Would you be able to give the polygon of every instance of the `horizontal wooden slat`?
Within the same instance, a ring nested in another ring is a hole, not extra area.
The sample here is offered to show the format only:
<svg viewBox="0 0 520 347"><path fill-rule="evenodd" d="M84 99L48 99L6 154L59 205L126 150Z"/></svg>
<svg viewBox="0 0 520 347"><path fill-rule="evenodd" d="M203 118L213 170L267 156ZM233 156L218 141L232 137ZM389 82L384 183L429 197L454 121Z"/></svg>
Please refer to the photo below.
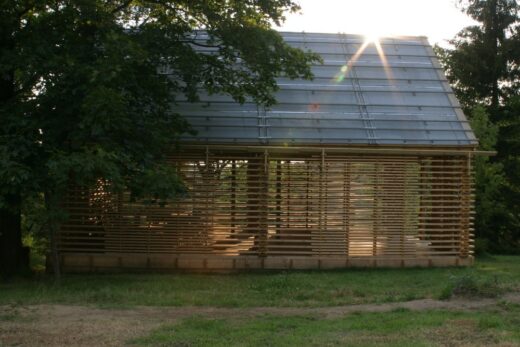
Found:
<svg viewBox="0 0 520 347"><path fill-rule="evenodd" d="M474 189L470 159L465 152L448 156L407 155L354 154L326 153L326 149L321 152L268 153L211 151L201 150L170 157L171 164L186 184L187 193L170 202L150 204L143 201L130 201L130 193L110 193L109 183L101 180L96 188L71 187L64 205L69 214L69 220L62 225L59 241L60 252L73 253L106 254L112 252L130 252L136 254L208 255L238 258L245 255L267 259L280 256L295 257L339 256L344 258L361 257L372 259L383 256L402 258L429 256L464 258L471 257L473 251Z"/></svg>

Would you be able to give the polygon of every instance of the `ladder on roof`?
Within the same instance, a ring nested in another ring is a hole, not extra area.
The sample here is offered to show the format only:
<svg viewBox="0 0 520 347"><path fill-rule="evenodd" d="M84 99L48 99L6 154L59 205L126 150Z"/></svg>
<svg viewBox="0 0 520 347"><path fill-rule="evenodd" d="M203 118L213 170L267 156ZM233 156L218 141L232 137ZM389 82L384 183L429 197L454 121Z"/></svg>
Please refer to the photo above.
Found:
<svg viewBox="0 0 520 347"><path fill-rule="evenodd" d="M347 63L351 77L350 78L360 115L363 122L363 125L366 132L369 144L376 144L375 128L370 117L367 106L359 80L356 70L353 63L351 64L350 60ZM345 34L341 34L342 46L345 55L347 59L350 59L349 57L353 57L356 53L350 52L350 47L346 41Z"/></svg>
<svg viewBox="0 0 520 347"><path fill-rule="evenodd" d="M268 131L269 123L268 125L267 112L267 111L264 105L260 106L258 105L256 106L257 110L257 119L258 135L258 139L261 144L268 144L270 137Z"/></svg>

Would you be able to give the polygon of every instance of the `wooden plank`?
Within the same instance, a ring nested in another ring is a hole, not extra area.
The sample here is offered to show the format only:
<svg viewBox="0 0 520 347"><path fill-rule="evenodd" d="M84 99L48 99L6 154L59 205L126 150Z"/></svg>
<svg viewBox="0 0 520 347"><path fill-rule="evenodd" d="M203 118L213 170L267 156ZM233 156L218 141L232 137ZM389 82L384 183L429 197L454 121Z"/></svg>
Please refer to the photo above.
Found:
<svg viewBox="0 0 520 347"><path fill-rule="evenodd" d="M92 268L124 267L132 268L145 266L151 268L245 268L314 266L311 261L272 263L270 258L285 257L290 260L302 257L340 256L338 263L358 262L363 266L383 266L378 262L393 257L385 266L426 266L422 258L436 256L447 259L471 259L473 252L474 193L471 160L467 151L438 156L430 152L402 155L396 152L387 155L366 153L360 154L321 151L281 153L266 151L249 153L212 151L208 148L171 158L171 164L187 184L188 194L174 201L161 204L148 204L143 201L131 201L128 192L110 194L110 183L102 180L96 188L71 187L64 205L71 216L61 227L59 248L61 252L103 254L127 252L143 255L127 262L108 260ZM225 261L210 261L205 256L227 256ZM247 255L249 260L238 260ZM162 255L171 255L168 261ZM401 264L404 258L412 260ZM189 254L189 259L179 258Z"/></svg>
<svg viewBox="0 0 520 347"><path fill-rule="evenodd" d="M122 254L109 255L103 254L88 255L82 254L67 254L62 254L62 264L65 272L75 272L99 271L103 272L118 271L123 268L134 270L172 271L181 270L195 271L202 270L209 272L223 270L243 270L266 269L277 270L302 269L331 269L355 267L388 267L392 268L407 267L433 267L456 266L470 266L475 262L472 256L464 258L454 257L352 257L348 258L342 257L299 257L275 256L264 258L242 256L233 258L197 255L172 257L171 255L155 256L151 262L146 255ZM114 261L124 265L115 266Z"/></svg>

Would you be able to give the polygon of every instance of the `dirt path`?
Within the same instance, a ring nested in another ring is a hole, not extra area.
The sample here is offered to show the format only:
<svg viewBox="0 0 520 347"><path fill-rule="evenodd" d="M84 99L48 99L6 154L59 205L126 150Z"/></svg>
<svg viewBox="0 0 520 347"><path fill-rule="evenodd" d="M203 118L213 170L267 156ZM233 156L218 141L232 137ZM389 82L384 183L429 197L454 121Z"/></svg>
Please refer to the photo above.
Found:
<svg viewBox="0 0 520 347"><path fill-rule="evenodd" d="M499 299L480 299L476 300L458 299L447 301L427 299L393 303L356 305L332 307L308 308L287 308L273 307L239 308L189 307L137 307L129 309L103 309L92 307L64 305L0 306L0 346L120 346L130 339L142 335L164 324L173 323L180 319L196 315L212 318L244 318L267 314L282 316L311 314L327 318L339 317L355 312L383 312L403 308L416 311L420 310L441 309L464 311L494 308L501 299L514 303L520 303L520 293L510 293Z"/></svg>

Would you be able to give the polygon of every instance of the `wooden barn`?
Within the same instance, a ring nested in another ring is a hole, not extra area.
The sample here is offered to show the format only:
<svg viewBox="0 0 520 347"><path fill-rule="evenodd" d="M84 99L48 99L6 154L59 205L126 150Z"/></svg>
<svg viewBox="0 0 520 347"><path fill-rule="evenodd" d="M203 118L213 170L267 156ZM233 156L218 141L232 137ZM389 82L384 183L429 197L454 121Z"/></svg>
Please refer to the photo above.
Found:
<svg viewBox="0 0 520 347"><path fill-rule="evenodd" d="M252 103L238 104L223 95L202 95L200 103L180 102L179 109L199 134L182 138L182 148L171 156L171 163L187 185L188 193L164 205L130 201L128 193L110 194L102 187L71 190L66 204L70 217L59 234L59 251L65 271L96 271L126 269L182 269L201 270L330 268L356 266L394 267L471 265L473 261L473 198L472 158L476 153L477 141L426 37L395 37L367 43L362 36L335 34L282 33L289 45L320 53L324 63L313 67L315 77L312 81L279 79L278 103L268 109Z"/></svg>

